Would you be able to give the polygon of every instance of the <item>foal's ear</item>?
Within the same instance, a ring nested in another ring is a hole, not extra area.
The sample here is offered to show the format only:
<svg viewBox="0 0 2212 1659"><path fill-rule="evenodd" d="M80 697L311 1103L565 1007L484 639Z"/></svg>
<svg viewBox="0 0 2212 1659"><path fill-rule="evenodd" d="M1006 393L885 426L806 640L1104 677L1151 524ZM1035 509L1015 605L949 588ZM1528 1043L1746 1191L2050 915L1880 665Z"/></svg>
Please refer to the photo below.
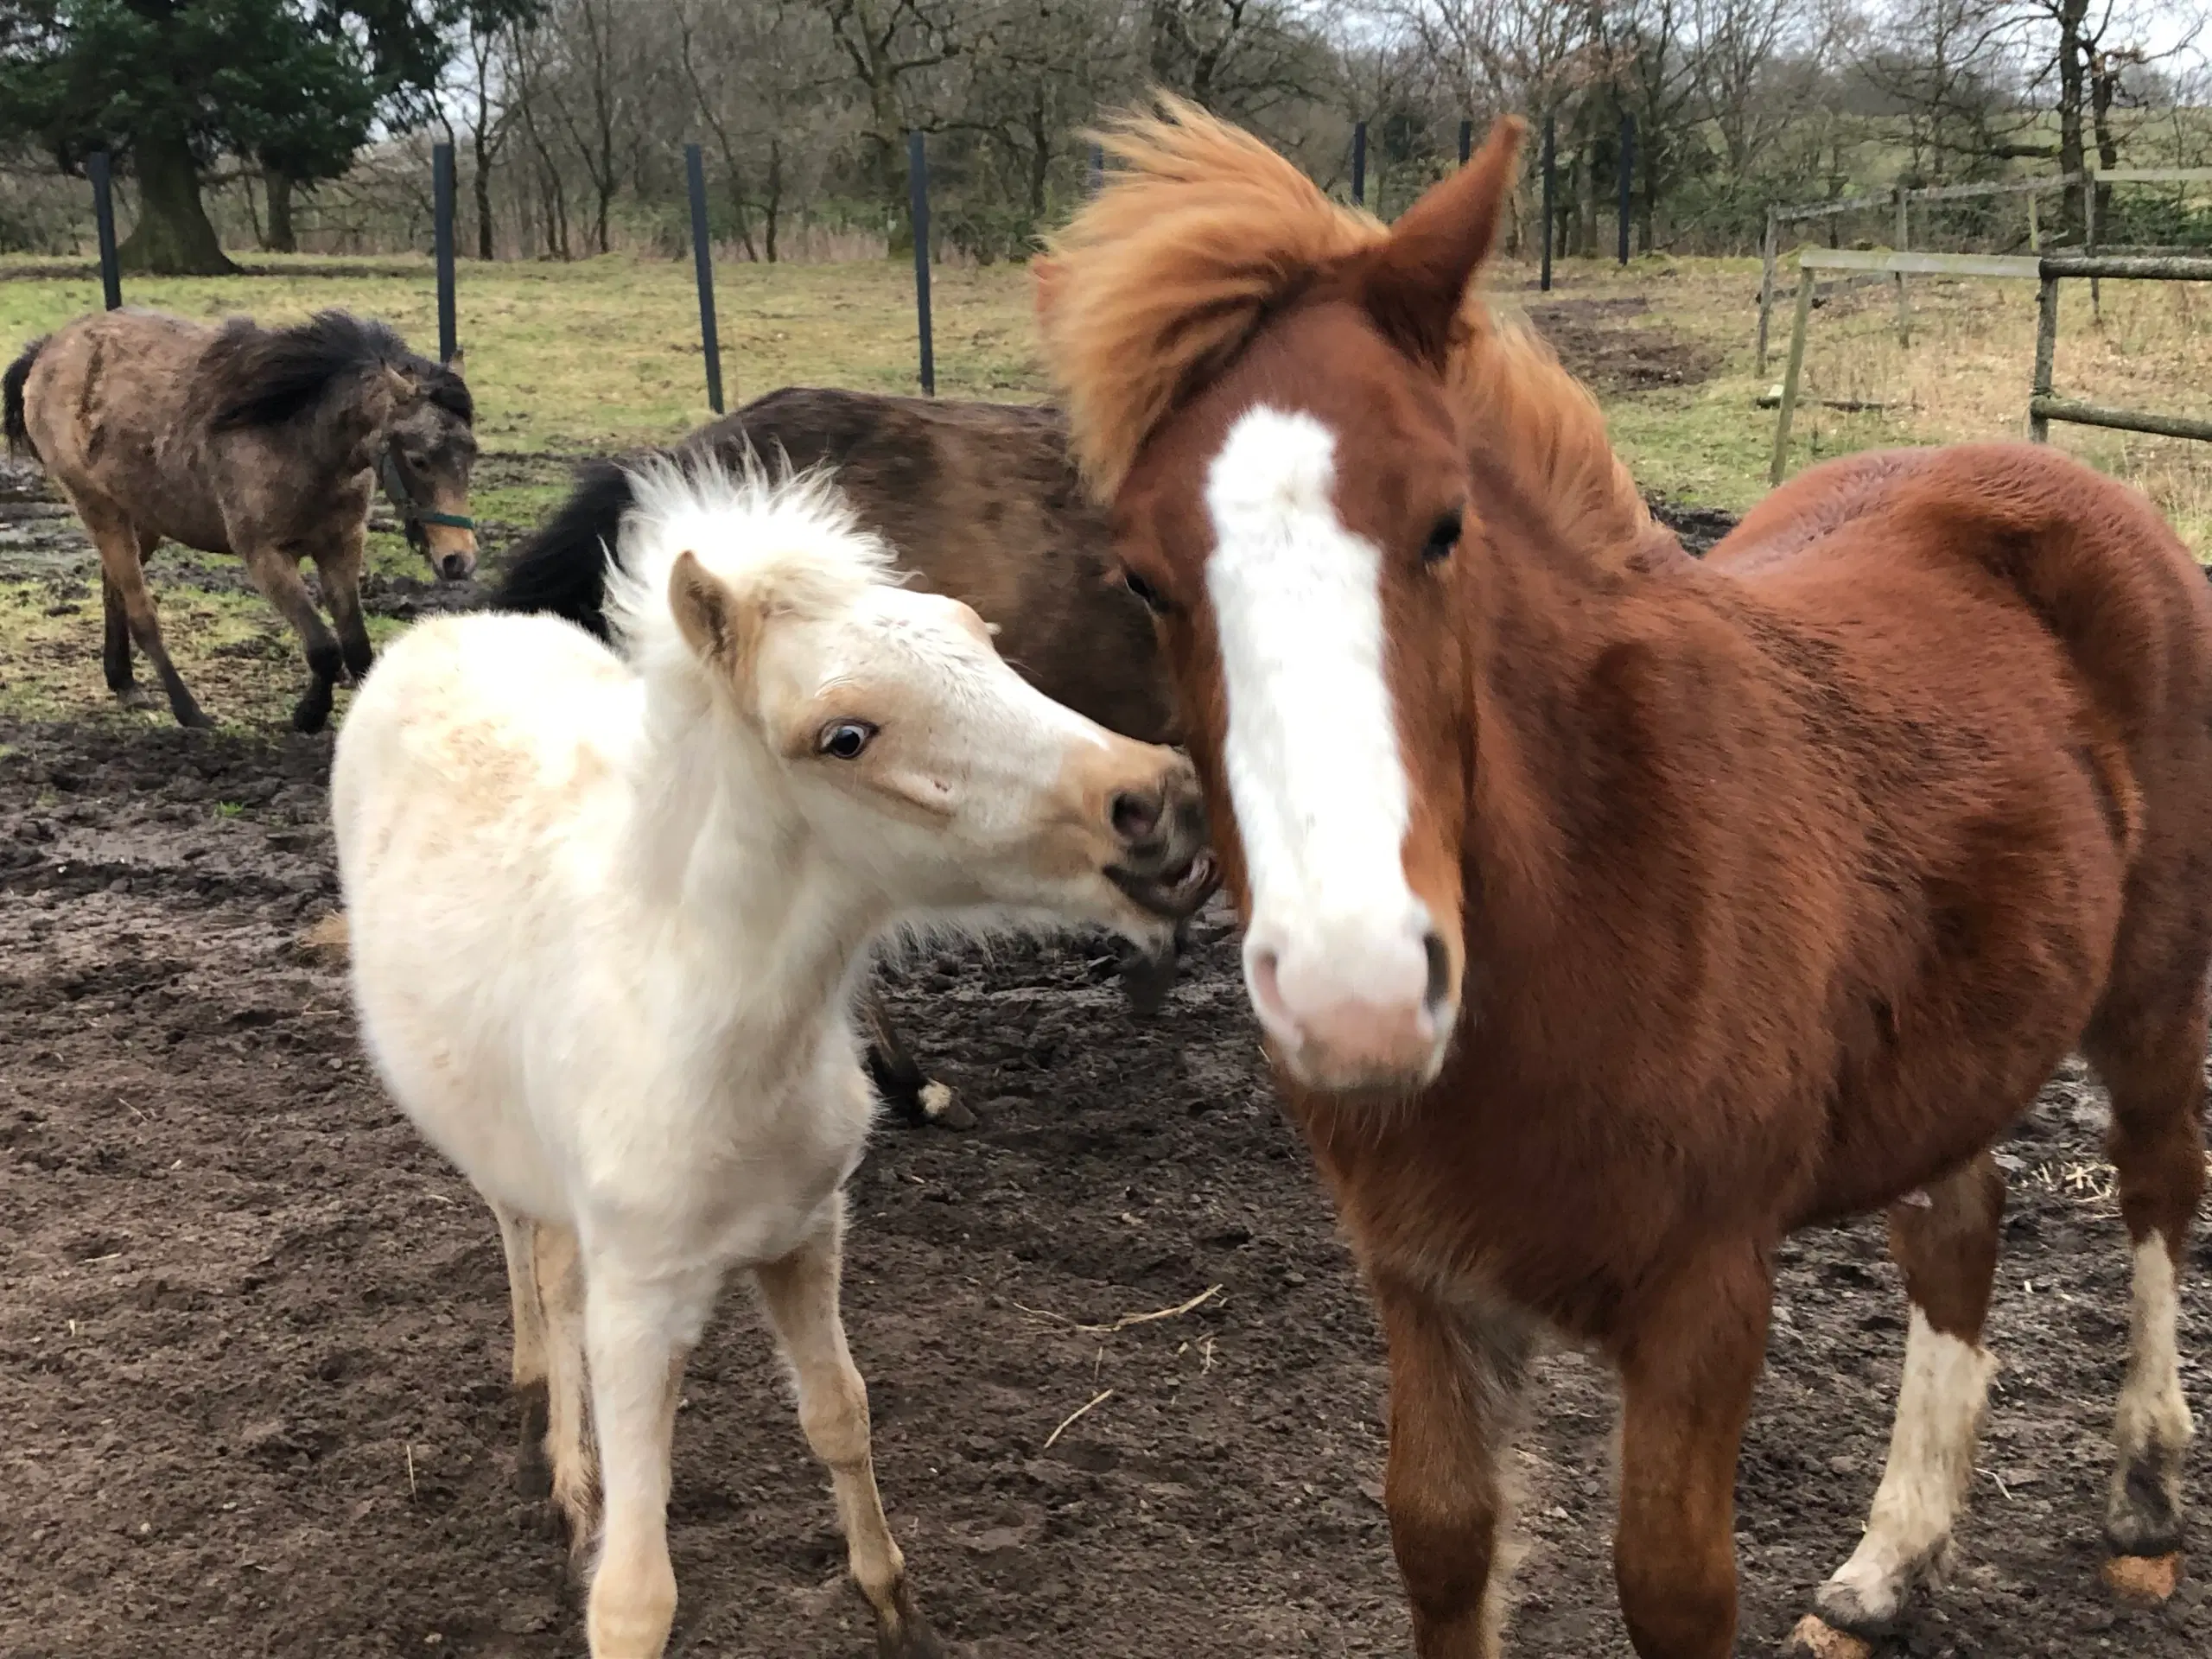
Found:
<svg viewBox="0 0 2212 1659"><path fill-rule="evenodd" d="M680 553L671 572L669 591L671 613L686 643L702 658L735 677L742 675L749 664L762 620L760 607L702 564L692 551Z"/></svg>
<svg viewBox="0 0 2212 1659"><path fill-rule="evenodd" d="M1516 182L1518 156L1528 124L1516 116L1495 122L1481 149L1459 172L1428 189L1395 223L1388 239L1368 256L1360 290L1367 310L1385 334L1418 359L1442 367L1447 355L1452 328L1474 273L1491 251L1504 204Z"/></svg>

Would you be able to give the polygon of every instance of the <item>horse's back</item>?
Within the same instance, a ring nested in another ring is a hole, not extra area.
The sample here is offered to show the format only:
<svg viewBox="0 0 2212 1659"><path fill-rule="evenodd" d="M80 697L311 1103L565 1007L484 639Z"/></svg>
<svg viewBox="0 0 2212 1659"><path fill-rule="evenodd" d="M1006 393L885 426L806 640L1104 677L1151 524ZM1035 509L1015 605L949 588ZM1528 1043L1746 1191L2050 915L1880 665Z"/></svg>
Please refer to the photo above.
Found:
<svg viewBox="0 0 2212 1659"><path fill-rule="evenodd" d="M342 866L349 857L348 833L372 810L421 819L433 814L459 824L519 829L517 817L546 818L583 804L588 781L617 760L635 730L636 678L609 649L568 623L545 617L480 614L437 617L416 625L385 650L356 697L336 746L332 786Z"/></svg>
<svg viewBox="0 0 2212 1659"><path fill-rule="evenodd" d="M167 535L207 551L227 551L221 518L198 448L207 411L197 406L197 371L220 331L162 313L127 309L79 316L49 336L31 363L22 387L23 424L43 467L82 510L120 512L143 533Z"/></svg>
<svg viewBox="0 0 2212 1659"><path fill-rule="evenodd" d="M1808 470L1765 499L1707 557L1710 567L1780 594L1809 582L1870 625L1935 639L1989 626L1984 602L1993 594L2013 609L2012 626L2056 641L2095 713L2139 765L2176 745L2212 767L2212 592L2182 542L2140 493L2044 445L1977 444L1852 455ZM1957 651L1970 655L1980 641L1955 638ZM1951 601L1929 609L1929 594Z"/></svg>
<svg viewBox="0 0 2212 1659"><path fill-rule="evenodd" d="M543 618L474 615L437 618L414 626L379 656L339 733L330 791L357 1001L365 1041L395 1098L429 1137L494 1198L523 1213L556 1213L559 1183L524 1108L534 1066L563 1065L558 1046L588 1024L593 993L624 975L590 947L594 883L613 868L625 735L636 730L632 676L604 648L568 624Z"/></svg>

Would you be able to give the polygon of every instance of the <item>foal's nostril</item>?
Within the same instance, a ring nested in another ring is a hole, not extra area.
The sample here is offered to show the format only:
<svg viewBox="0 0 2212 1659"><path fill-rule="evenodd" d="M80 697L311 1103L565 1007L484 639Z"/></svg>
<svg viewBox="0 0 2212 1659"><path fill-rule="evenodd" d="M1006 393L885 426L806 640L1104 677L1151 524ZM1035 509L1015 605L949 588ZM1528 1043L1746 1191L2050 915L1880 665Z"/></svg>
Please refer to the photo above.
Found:
<svg viewBox="0 0 2212 1659"><path fill-rule="evenodd" d="M1450 962L1448 950L1443 938L1432 930L1424 936L1423 944L1427 965L1427 979L1423 1005L1433 1014L1443 1009L1450 991Z"/></svg>
<svg viewBox="0 0 2212 1659"><path fill-rule="evenodd" d="M1141 842L1153 834L1160 822L1161 805L1157 798L1128 791L1116 793L1110 804L1110 818L1116 831L1127 842Z"/></svg>

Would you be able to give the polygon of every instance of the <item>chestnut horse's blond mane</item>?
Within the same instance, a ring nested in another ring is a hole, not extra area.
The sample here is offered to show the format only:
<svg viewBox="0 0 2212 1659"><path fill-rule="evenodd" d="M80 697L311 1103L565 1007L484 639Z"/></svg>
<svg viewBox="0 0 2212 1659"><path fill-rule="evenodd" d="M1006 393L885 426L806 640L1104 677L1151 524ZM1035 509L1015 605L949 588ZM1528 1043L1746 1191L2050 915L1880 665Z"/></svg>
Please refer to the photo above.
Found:
<svg viewBox="0 0 2212 1659"><path fill-rule="evenodd" d="M1335 204L1289 162L1255 138L1181 99L1161 94L1157 115L1129 115L1109 124L1099 143L1122 164L1037 262L1039 317L1046 363L1069 415L1071 448L1090 488L1109 499L1150 433L1203 378L1219 370L1247 341L1272 308L1343 261L1383 243L1390 232L1374 217ZM1471 291L1453 345L1448 384L1465 428L1555 508L1562 532L1598 547L1642 539L1652 528L1648 509L1608 443L1597 404L1525 324L1501 323Z"/></svg>

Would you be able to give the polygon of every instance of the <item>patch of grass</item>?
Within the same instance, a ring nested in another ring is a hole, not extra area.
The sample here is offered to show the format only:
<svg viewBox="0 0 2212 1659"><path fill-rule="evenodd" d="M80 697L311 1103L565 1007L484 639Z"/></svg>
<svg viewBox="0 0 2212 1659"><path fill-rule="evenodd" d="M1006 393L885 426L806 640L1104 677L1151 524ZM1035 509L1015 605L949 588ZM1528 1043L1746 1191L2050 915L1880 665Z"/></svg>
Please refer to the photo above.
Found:
<svg viewBox="0 0 2212 1659"><path fill-rule="evenodd" d="M462 262L458 283L461 330L486 450L471 502L490 561L512 534L537 524L565 494L570 458L671 442L709 418L689 263L617 256L568 264ZM1776 416L1754 399L1781 377L1789 308L1778 304L1772 360L1763 376L1752 359L1758 271L1756 260L1653 257L1618 269L1609 261L1560 260L1551 301L1596 300L1591 327L1663 332L1709 345L1720 371L1701 384L1618 393L1604 400L1614 442L1643 485L1681 500L1740 511L1763 496ZM1892 405L1877 415L1801 410L1790 466L1871 446L2021 435L2033 347L2033 284L1913 280L1914 341L1896 344L1892 289L1843 289L1814 314L1804 379L1808 397L1866 397ZM716 273L726 394L732 406L784 385L805 383L896 393L915 391L915 324L910 269L900 260L816 265L725 264ZM2122 407L2204 414L2212 384L2212 299L2186 284L2106 283L2101 319L2092 320L2085 283L2066 291L2056 374L2062 393ZM233 561L181 557L169 550L151 568L167 639L184 677L217 719L278 727L306 681L296 642L269 606L237 584ZM167 711L118 711L102 682L96 564L82 562L0 582L0 714L166 721ZM435 345L435 291L427 259L334 260L264 259L273 276L126 283L130 302L204 319L243 313L281 323L336 305L390 320L421 350ZM1024 268L941 269L932 278L939 390L946 396L1029 401L1044 396ZM2145 490L2201 554L2212 550L2212 447L2060 427L2054 442ZM0 257L0 351L98 305L95 277L12 277ZM431 574L396 531L370 537L370 568L388 578ZM1538 302L1532 266L1507 264L1492 273L1491 293L1505 306ZM401 625L372 618L372 639L385 643Z"/></svg>
<svg viewBox="0 0 2212 1659"><path fill-rule="evenodd" d="M213 810L218 817L225 819L233 819L242 817L246 809L242 803L226 800L215 803Z"/></svg>
<svg viewBox="0 0 2212 1659"><path fill-rule="evenodd" d="M461 262L456 283L460 335L486 448L581 454L672 440L709 419L696 303L690 264L617 255L568 264ZM788 384L823 384L884 391L916 391L917 336L910 268L901 260L817 265L724 264L715 272L725 394L731 405ZM127 302L200 320L246 313L270 323L297 321L318 309L339 305L390 321L426 355L435 347L435 283L428 259L378 259L392 275L317 275L345 261L271 257L256 260L283 273L245 277L126 280ZM948 268L932 275L938 390L946 396L1029 399L1043 395L1032 351L1029 288L1023 267ZM10 260L0 260L0 346L47 331L100 303L96 278L5 279Z"/></svg>

